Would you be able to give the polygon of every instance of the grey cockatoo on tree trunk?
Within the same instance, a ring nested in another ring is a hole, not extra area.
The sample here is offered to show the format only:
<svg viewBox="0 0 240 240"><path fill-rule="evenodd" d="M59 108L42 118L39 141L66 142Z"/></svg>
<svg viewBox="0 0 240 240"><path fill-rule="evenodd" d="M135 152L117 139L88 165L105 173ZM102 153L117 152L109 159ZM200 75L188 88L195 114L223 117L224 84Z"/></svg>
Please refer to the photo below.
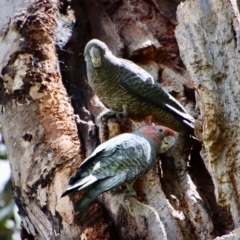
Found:
<svg viewBox="0 0 240 240"><path fill-rule="evenodd" d="M132 191L132 184L136 177L150 169L154 162L158 153L166 152L175 142L175 132L168 128L160 126L145 126L133 133L125 133L117 136L99 145L92 153L79 167L77 173L70 178L69 183L69 187L62 195L62 197L77 190L85 193L76 206L76 210L80 210L84 208L100 194L116 187L124 183L127 187L127 190Z"/></svg>
<svg viewBox="0 0 240 240"><path fill-rule="evenodd" d="M153 78L149 73L132 62L124 59L119 58L113 55L105 43L95 39L93 39L87 43L84 53L86 63L88 80L90 85L102 102L109 108L117 112L122 112L130 118L137 121L142 120L149 116L153 116L153 121L155 121L159 124L169 127L179 132L193 132L194 126L194 118L189 115L182 105L162 88Z"/></svg>

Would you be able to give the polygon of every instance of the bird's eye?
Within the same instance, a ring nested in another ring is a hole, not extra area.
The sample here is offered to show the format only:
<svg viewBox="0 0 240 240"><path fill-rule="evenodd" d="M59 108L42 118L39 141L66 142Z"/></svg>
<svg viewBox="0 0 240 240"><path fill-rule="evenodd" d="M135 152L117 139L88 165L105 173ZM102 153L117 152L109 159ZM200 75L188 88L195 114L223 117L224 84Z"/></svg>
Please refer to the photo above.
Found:
<svg viewBox="0 0 240 240"><path fill-rule="evenodd" d="M160 129L157 131L162 132L163 132L163 129Z"/></svg>

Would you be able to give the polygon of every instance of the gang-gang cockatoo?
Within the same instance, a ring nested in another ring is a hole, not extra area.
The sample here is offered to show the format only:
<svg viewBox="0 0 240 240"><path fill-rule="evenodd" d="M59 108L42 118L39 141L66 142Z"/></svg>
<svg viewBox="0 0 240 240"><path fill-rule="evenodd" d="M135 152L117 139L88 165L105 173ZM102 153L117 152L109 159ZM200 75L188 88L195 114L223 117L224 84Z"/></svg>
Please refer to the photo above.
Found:
<svg viewBox="0 0 240 240"><path fill-rule="evenodd" d="M102 102L115 113L122 113L132 119L138 121L143 120L150 115L156 123L162 125L166 126L178 132L192 133L194 128L194 118L190 116L181 104L173 97L164 90L159 83L157 83L149 73L131 61L114 56L105 43L94 38L85 45L84 55L86 63L87 75L89 84Z"/></svg>
<svg viewBox="0 0 240 240"><path fill-rule="evenodd" d="M62 194L62 197L72 192L77 191L83 192L83 196L77 204L76 206L76 210L80 210L86 207L90 203L99 195L104 192L112 189L122 184L126 185L128 193L135 193L132 188L132 185L134 181L139 175L148 171L154 163L158 153L166 152L175 142L175 137L176 133L167 127L159 126L152 126L148 125L141 128L133 133L127 133L121 134L99 145L92 153L79 167L77 172L69 179L69 186L66 191Z"/></svg>

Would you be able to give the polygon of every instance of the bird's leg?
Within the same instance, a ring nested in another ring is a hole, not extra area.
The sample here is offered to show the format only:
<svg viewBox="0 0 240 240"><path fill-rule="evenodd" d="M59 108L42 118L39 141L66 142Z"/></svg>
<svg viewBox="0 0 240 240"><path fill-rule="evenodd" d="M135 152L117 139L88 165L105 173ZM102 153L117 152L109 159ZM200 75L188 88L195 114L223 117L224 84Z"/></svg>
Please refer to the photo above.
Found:
<svg viewBox="0 0 240 240"><path fill-rule="evenodd" d="M127 183L125 183L126 188L124 192L125 194L124 199L125 199L131 196L133 197L137 197L137 195L135 191L136 190L134 190L132 185L133 185L135 179L131 181L130 181Z"/></svg>
<svg viewBox="0 0 240 240"><path fill-rule="evenodd" d="M117 112L116 114L116 118L120 121L118 122L122 122L122 119L128 115L127 109L127 105L123 104L122 106L123 110L122 112Z"/></svg>
<svg viewBox="0 0 240 240"><path fill-rule="evenodd" d="M152 122L153 117L150 115L151 116L147 116L145 119L146 125L150 125L150 126L155 124Z"/></svg>
<svg viewBox="0 0 240 240"><path fill-rule="evenodd" d="M123 190L117 187L116 187L113 189L111 189L111 193L114 195L123 193L125 194L124 197L125 201L128 197L137 197L137 195L134 189L133 190L133 186L132 186L135 180L135 179L126 183L124 183L124 186L127 187Z"/></svg>
<svg viewBox="0 0 240 240"><path fill-rule="evenodd" d="M122 194L120 193L122 193L122 189L119 189L119 187L116 187L110 190L112 195Z"/></svg>
<svg viewBox="0 0 240 240"><path fill-rule="evenodd" d="M76 124L80 125L81 123L81 122L80 118L78 114L74 114L74 117Z"/></svg>
<svg viewBox="0 0 240 240"><path fill-rule="evenodd" d="M117 111L113 109L109 109L109 111L105 112L101 117L101 121L104 123L106 123L108 118L115 116L116 116L116 118L120 121L118 122L122 122L122 119L128 115L127 109L127 105L122 105L123 111L121 112Z"/></svg>
<svg viewBox="0 0 240 240"><path fill-rule="evenodd" d="M117 113L118 112L112 109L109 109L108 111L104 113L101 117L101 122L102 122L106 123L108 118L115 116L116 116Z"/></svg>

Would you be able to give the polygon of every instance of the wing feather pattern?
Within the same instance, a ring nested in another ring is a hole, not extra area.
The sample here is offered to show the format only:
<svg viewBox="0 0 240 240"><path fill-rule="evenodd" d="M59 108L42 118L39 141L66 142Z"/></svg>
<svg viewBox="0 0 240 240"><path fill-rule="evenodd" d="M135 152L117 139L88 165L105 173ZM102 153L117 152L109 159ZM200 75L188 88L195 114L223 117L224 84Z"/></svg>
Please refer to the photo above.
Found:
<svg viewBox="0 0 240 240"><path fill-rule="evenodd" d="M189 126L194 127L194 118L190 116L180 103L163 89L159 84L155 82L152 76L143 69L138 66L132 62L124 59L121 59L122 64L121 68L124 73L125 77L122 77L119 83L121 87L122 87L132 94L133 94L154 104L160 108L168 112L171 112L174 116L182 118Z"/></svg>

